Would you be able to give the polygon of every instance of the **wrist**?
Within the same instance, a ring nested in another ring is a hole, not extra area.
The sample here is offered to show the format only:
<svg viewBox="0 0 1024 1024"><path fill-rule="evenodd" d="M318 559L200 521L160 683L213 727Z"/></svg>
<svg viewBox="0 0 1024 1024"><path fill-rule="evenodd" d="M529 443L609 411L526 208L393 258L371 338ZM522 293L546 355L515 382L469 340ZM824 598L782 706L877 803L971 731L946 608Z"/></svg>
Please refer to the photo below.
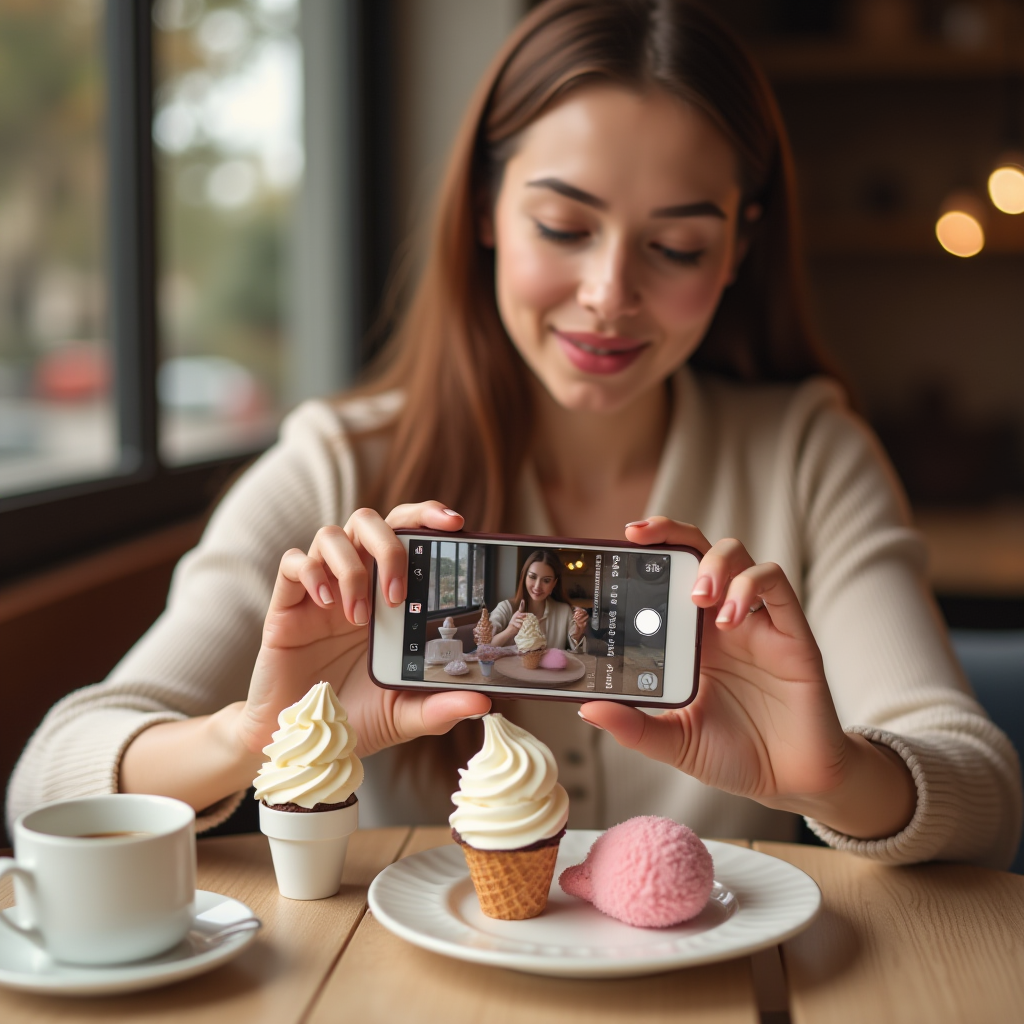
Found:
<svg viewBox="0 0 1024 1024"><path fill-rule="evenodd" d="M787 809L816 820L834 830L858 839L875 840L896 835L908 825L916 810L917 792L915 782L903 759L889 747L874 743L857 733L846 733L838 784L827 792L791 798L787 803Z"/></svg>
<svg viewBox="0 0 1024 1024"><path fill-rule="evenodd" d="M262 750L255 750L251 747L245 727L245 701L239 701L228 705L206 718L206 740L222 766L224 774L233 778L240 784L235 788L248 788L264 760Z"/></svg>

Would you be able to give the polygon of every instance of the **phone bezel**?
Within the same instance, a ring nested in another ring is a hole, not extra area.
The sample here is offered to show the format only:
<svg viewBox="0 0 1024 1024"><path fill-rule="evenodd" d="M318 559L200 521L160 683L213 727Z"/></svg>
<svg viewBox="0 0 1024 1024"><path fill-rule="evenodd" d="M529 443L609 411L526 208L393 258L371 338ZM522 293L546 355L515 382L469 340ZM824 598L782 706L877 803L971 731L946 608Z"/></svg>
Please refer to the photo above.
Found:
<svg viewBox="0 0 1024 1024"><path fill-rule="evenodd" d="M631 695L584 691L546 690L542 692L524 692L526 688L495 684L484 689L461 686L454 679L451 685L440 685L433 681L418 681L401 679L397 682L385 681L374 671L374 639L379 605L385 615L396 614L401 616L403 629L405 602L393 609L388 605L381 590L376 563L374 563L367 659L368 674L374 683L384 689L424 692L448 692L461 689L507 699L551 700L584 703L596 700L604 700L639 707L678 709L691 703L698 695L704 610L695 607L692 684L689 696L683 701L647 698ZM687 545L642 545L624 541L596 540L592 538L543 537L512 534L491 534L438 531L426 529L399 529L394 532L403 541L408 557L409 539L414 537L432 540L486 542L519 546L558 547L604 550L677 551L692 555L698 563L703 556L699 550ZM666 673L669 665L668 649L666 645ZM396 660L400 676L401 655Z"/></svg>

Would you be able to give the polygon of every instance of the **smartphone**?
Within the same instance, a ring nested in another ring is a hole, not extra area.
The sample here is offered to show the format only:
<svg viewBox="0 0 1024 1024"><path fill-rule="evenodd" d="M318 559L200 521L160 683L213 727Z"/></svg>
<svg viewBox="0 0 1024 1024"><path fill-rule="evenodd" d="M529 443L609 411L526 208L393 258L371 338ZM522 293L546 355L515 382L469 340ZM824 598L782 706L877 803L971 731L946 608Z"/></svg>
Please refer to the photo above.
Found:
<svg viewBox="0 0 1024 1024"><path fill-rule="evenodd" d="M371 679L384 688L431 691L467 689L506 697L576 701L608 700L644 707L679 708L694 700L698 685L703 612L690 600L701 555L690 547L643 547L624 542L400 530L396 533L408 553L408 595L402 606L388 607L375 568L368 657ZM496 628L514 610L513 599L539 571L530 569L537 551L546 553L540 568L541 586L551 586L542 627L562 624L563 635L548 639L548 648L565 650L535 667L517 653L514 636L506 636L499 651L493 642L479 658L473 632L485 606ZM582 636L571 641L565 636L577 607L587 613ZM569 609L552 607L558 594Z"/></svg>

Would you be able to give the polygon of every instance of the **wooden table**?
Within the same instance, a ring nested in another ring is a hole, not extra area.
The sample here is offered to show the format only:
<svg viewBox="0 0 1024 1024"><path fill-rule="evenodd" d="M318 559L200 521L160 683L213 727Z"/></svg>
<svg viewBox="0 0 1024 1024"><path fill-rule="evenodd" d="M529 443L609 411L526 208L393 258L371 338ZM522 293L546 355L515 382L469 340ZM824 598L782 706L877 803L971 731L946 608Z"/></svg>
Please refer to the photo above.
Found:
<svg viewBox="0 0 1024 1024"><path fill-rule="evenodd" d="M870 1022L1003 1024L1024 1019L1024 877L949 864L890 869L824 848L756 842L755 848L799 866L815 879L824 893L823 911L807 931L781 947L752 957L645 978L595 982L544 978L460 962L421 950L389 934L366 910L366 889L378 871L399 857L451 841L446 829L394 829L362 830L351 838L342 891L332 899L303 904L278 897L266 839L258 835L199 841L199 887L229 894L249 904L265 922L264 930L240 958L207 975L161 989L114 998L58 999L0 990L0 1020L6 1024L57 1022L187 1022L191 1024L329 1024L340 1021L362 1024L577 1024L695 1022L758 1024ZM0 905L11 904L7 882L0 891Z"/></svg>

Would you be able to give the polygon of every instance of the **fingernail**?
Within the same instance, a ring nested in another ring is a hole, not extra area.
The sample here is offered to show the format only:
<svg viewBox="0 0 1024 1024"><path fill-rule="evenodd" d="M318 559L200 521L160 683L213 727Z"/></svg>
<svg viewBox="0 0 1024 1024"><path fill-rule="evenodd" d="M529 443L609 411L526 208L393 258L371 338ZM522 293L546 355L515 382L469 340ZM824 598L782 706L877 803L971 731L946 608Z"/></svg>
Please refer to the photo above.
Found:
<svg viewBox="0 0 1024 1024"><path fill-rule="evenodd" d="M453 510L448 508L443 509L444 514L449 515L447 516L457 517L461 518L460 514Z"/></svg>
<svg viewBox="0 0 1024 1024"><path fill-rule="evenodd" d="M638 521L627 523L625 528L638 527L643 527L649 525L649 522L646 520L642 520Z"/></svg>
<svg viewBox="0 0 1024 1024"><path fill-rule="evenodd" d="M477 715L467 716L467 720L479 720L485 717L490 712L485 712Z"/></svg>
<svg viewBox="0 0 1024 1024"><path fill-rule="evenodd" d="M602 727L591 721L584 716L582 709L578 710L578 716L585 722L593 727L604 731Z"/></svg>
<svg viewBox="0 0 1024 1024"><path fill-rule="evenodd" d="M321 600L325 605L332 605L334 601L333 595L329 587L325 584L321 584L318 589L318 593Z"/></svg>
<svg viewBox="0 0 1024 1024"><path fill-rule="evenodd" d="M728 601L722 608L716 620L716 624L727 624L731 622L735 615L736 609L735 601Z"/></svg>
<svg viewBox="0 0 1024 1024"><path fill-rule="evenodd" d="M388 597L391 604L396 605L402 601L403 597L403 587L400 579L394 578L390 583L388 589Z"/></svg>
<svg viewBox="0 0 1024 1024"><path fill-rule="evenodd" d="M705 575L698 578L692 591L692 596L697 597L707 597L711 595L713 591L712 581L710 577Z"/></svg>
<svg viewBox="0 0 1024 1024"><path fill-rule="evenodd" d="M353 620L356 625L363 625L368 623L368 608L365 600L361 599L356 602L353 611Z"/></svg>

